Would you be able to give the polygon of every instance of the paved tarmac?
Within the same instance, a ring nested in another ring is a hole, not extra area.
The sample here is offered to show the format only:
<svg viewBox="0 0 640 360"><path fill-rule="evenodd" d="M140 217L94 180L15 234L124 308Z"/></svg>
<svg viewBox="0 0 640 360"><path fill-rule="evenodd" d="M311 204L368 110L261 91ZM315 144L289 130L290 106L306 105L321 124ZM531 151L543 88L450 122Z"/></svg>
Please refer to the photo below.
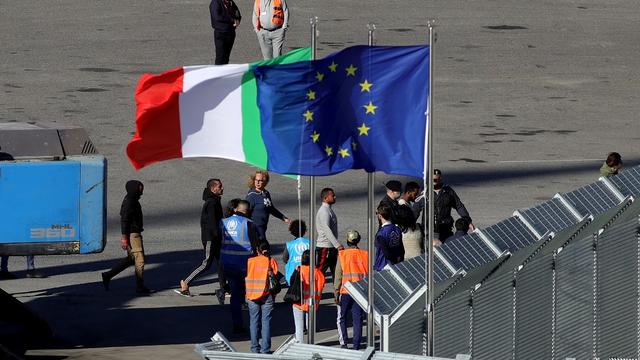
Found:
<svg viewBox="0 0 640 360"><path fill-rule="evenodd" d="M48 348L28 353L35 358L153 359L196 358L192 344L206 341L216 330L230 334L228 306L219 306L213 297L215 273L197 281L192 290L199 295L186 300L171 291L201 258L199 220L202 188L209 177L223 178L226 200L246 194L245 179L252 169L244 164L218 159L172 160L135 172L123 152L134 130L134 88L141 73L214 62L207 0L14 1L0 0L0 121L46 121L85 126L98 149L108 157L108 244L103 254L36 257L37 266L51 276L44 280L19 278L0 285L49 321L58 340ZM319 16L319 53L320 57L347 46L367 43L367 22L377 23L376 44L396 45L426 42L426 19L435 18L438 24L434 56L434 154L436 163L467 205L476 225L485 227L511 215L515 208L525 208L597 179L600 165L609 151L619 151L628 166L639 164L640 124L638 120L640 85L640 9L634 0L605 1L583 0L539 1L406 0L401 1L290 0L292 22L285 44L287 50L310 45L309 15ZM132 269L113 281L110 293L102 290L99 274L123 255L118 244L119 231L118 212L127 179L138 178L146 184L142 202L145 213L145 238L148 260L145 277L149 286L161 291L150 297L134 297ZM366 182L362 171L353 171L317 180L318 188L335 187L341 237L349 227L366 232ZM245 63L259 59L259 47L250 26L251 0L237 1L244 16L231 57L233 63ZM268 187L278 208L292 218L298 217L295 181L275 175ZM274 349L294 330L289 308L281 303L274 318ZM320 307L321 338L334 345L334 308L329 305ZM269 236L278 254L289 237L285 225L272 218ZM24 277L24 258L14 256L9 264L18 276ZM302 215L308 220L308 184L304 179ZM231 337L239 348L248 350L247 337ZM380 198L387 175L376 174Z"/></svg>

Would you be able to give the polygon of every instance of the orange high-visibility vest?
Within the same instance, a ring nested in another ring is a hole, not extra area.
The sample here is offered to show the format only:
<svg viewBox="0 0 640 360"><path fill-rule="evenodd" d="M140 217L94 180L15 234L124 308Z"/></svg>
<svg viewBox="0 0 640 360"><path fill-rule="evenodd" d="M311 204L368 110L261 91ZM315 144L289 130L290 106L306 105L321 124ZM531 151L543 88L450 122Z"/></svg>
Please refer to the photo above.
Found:
<svg viewBox="0 0 640 360"><path fill-rule="evenodd" d="M284 14L282 6L281 0L273 0L272 4L273 12L272 19L272 23L277 25L282 26L284 22ZM260 20L260 0L256 0L255 3L255 10L254 10L257 15L257 30L261 29Z"/></svg>
<svg viewBox="0 0 640 360"><path fill-rule="evenodd" d="M309 280L310 274L308 265L301 265L299 269L301 276L301 281L303 285L303 300L301 304L294 304L292 305L306 312L310 311L309 310L310 300L310 284ZM315 267L314 278L314 289L316 304L318 304L322 296L322 291L325 284L325 279L324 275L321 270Z"/></svg>
<svg viewBox="0 0 640 360"><path fill-rule="evenodd" d="M339 252L339 259L343 273L340 290L340 294L347 294L348 292L344 286L346 282L356 282L366 277L368 273L368 253L367 251L355 248L349 248Z"/></svg>
<svg viewBox="0 0 640 360"><path fill-rule="evenodd" d="M247 300L256 300L261 298L269 293L268 288L267 281L269 266L269 258L271 263L271 268L274 274L277 274L278 270L278 266L276 260L262 255L259 255L248 259L247 266L247 275L245 279L246 297Z"/></svg>

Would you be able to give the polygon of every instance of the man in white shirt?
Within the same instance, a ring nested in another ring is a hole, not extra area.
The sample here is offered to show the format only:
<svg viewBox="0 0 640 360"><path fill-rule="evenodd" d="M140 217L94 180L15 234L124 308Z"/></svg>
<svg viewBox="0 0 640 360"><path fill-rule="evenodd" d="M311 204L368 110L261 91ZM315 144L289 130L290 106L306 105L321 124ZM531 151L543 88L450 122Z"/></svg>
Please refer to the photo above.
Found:
<svg viewBox="0 0 640 360"><path fill-rule="evenodd" d="M317 261L316 266L325 274L327 269L331 270L332 277L335 277L335 269L338 255L338 251L344 249L338 240L338 221L332 207L336 200L336 196L334 190L330 188L324 188L321 192L322 205L319 209L316 216L316 224L318 236L316 247L316 257Z"/></svg>

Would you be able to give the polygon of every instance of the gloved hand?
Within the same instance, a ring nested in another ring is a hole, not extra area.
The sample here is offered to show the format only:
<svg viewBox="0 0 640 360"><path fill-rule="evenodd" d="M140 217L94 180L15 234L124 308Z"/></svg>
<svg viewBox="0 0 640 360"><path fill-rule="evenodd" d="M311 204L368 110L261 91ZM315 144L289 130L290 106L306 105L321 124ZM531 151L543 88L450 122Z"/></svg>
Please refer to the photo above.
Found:
<svg viewBox="0 0 640 360"><path fill-rule="evenodd" d="M130 244L129 235L127 235L123 234L120 241L122 249L124 250L128 250L130 248Z"/></svg>

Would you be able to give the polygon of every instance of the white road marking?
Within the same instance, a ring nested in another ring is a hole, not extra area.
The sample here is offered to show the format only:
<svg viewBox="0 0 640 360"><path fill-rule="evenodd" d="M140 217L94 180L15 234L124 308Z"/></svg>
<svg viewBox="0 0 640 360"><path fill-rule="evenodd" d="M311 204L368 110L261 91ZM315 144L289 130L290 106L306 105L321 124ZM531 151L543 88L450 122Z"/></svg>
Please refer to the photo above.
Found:
<svg viewBox="0 0 640 360"><path fill-rule="evenodd" d="M586 162L599 161L603 161L603 159L556 159L552 160L514 160L496 161L499 163L535 163L556 162Z"/></svg>

